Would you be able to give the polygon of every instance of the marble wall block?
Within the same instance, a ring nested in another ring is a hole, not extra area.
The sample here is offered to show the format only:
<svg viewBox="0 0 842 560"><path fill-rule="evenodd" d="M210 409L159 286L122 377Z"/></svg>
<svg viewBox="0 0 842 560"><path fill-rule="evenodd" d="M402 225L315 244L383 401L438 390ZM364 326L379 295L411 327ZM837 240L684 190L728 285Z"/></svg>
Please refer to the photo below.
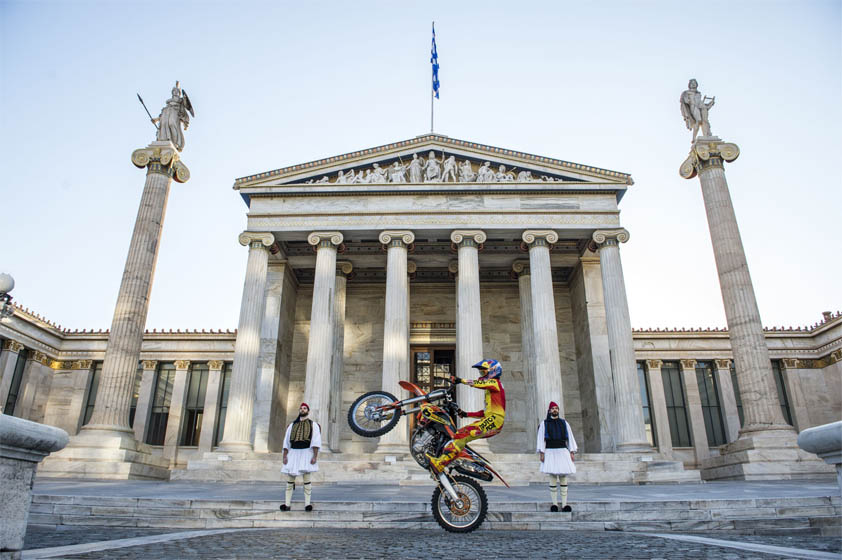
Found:
<svg viewBox="0 0 842 560"><path fill-rule="evenodd" d="M31 357L27 361L23 374L18 401L15 412L15 416L39 423L43 422L47 402L53 378L53 372L50 367Z"/></svg>
<svg viewBox="0 0 842 560"><path fill-rule="evenodd" d="M77 399L78 407L74 407L74 395L79 392L85 393L87 377L83 374L85 370L77 370L63 369L54 372L49 395L47 401L43 423L62 429L72 436L78 432L82 420L81 399Z"/></svg>

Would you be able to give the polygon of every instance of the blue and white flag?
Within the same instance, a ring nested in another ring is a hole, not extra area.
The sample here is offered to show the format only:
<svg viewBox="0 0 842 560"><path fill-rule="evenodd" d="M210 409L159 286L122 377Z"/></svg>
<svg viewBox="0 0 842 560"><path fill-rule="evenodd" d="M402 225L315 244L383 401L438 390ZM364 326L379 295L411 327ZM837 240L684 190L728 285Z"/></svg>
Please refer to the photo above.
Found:
<svg viewBox="0 0 842 560"><path fill-rule="evenodd" d="M436 44L435 35L435 28L433 22L432 31L432 39L431 58L430 60L432 64L432 89L436 98L439 98L439 91L440 85L438 75L439 68Z"/></svg>

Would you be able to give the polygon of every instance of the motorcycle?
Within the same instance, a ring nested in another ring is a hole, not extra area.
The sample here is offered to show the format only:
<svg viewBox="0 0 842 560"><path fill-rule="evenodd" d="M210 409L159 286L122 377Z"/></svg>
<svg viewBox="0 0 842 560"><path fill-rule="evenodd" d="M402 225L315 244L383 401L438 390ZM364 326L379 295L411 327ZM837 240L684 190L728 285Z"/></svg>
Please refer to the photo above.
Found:
<svg viewBox="0 0 842 560"><path fill-rule="evenodd" d="M429 470L437 485L432 496L432 509L434 517L440 526L448 532L467 533L477 529L483 522L487 514L488 500L484 490L478 481L492 482L495 476L508 488L509 486L481 455L468 446L439 474L434 470L427 456L439 456L445 446L453 437L458 428L455 419L462 410L453 399L451 390L440 388L427 393L413 383L400 380L399 385L414 396L400 401L387 391L371 391L357 398L348 410L348 422L354 432L365 437L379 437L389 432L398 424L400 417L416 414L416 424L409 443L410 454L422 468Z"/></svg>

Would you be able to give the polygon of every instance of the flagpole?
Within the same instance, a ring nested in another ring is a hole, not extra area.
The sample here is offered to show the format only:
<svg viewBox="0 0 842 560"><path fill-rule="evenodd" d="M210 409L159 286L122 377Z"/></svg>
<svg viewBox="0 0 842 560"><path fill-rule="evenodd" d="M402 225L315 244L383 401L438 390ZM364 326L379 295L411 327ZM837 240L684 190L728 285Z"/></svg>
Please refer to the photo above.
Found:
<svg viewBox="0 0 842 560"><path fill-rule="evenodd" d="M434 131L434 85L435 71L433 66L431 66L431 133L435 132ZM434 20L432 23L433 31L434 29Z"/></svg>

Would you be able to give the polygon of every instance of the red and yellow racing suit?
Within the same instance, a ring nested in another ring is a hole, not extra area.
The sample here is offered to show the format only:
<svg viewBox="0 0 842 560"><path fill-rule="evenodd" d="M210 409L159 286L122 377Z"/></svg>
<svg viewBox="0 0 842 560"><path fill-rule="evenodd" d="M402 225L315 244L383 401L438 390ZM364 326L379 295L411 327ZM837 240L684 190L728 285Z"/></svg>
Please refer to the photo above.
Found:
<svg viewBox="0 0 842 560"><path fill-rule="evenodd" d="M458 456L469 442L478 439L491 437L499 433L504 423L506 402L504 389L500 379L485 379L481 378L473 382L466 380L460 380L460 382L471 385L475 388L485 390L485 407L483 411L469 412L465 416L481 419L459 429L454 435L453 439L445 446L440 456L436 458L429 457L433 467L439 472Z"/></svg>

